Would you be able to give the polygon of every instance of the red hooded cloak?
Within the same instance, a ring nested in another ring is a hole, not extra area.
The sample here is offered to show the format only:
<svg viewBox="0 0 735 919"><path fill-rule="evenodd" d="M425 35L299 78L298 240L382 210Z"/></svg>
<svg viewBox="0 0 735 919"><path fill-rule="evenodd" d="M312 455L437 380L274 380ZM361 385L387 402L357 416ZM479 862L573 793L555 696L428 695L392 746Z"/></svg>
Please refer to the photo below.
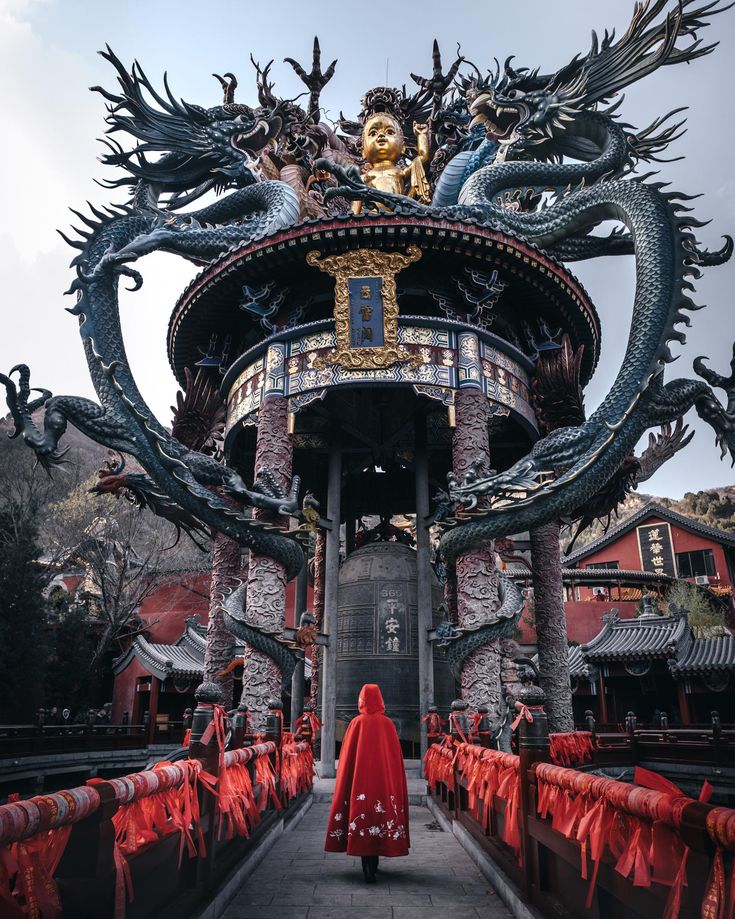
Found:
<svg viewBox="0 0 735 919"><path fill-rule="evenodd" d="M405 769L399 739L393 722L384 714L385 707L378 684L365 684L359 696L359 715L350 722L341 747L333 801L328 824L325 851L346 853L355 856L406 856L409 848L409 809Z"/></svg>

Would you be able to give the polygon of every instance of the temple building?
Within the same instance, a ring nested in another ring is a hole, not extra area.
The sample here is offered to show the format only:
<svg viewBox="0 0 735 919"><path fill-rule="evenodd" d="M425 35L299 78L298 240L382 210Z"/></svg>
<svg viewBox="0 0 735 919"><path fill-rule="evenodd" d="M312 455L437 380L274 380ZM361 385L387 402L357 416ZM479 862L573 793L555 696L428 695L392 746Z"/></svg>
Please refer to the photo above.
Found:
<svg viewBox="0 0 735 919"><path fill-rule="evenodd" d="M590 642L569 647L569 663L572 682L575 722L582 724L586 710L591 712L600 724L621 726L629 712L633 712L642 724L655 724L664 713L672 726L710 723L712 712L716 711L723 723L735 721L735 637L728 632L706 638L697 638L684 613L662 616L656 614L623 620L614 609L603 616L602 627Z"/></svg>
<svg viewBox="0 0 735 919"><path fill-rule="evenodd" d="M733 586L735 582L735 534L693 520L655 501L651 501L610 529L603 535L575 551L564 559L565 567L582 569L587 577L593 570L607 571L615 584L620 577L621 585L625 571L647 572L654 584L664 584L666 578L681 578L708 589L716 596L728 599L732 607ZM602 595L603 588L576 582L567 598L567 603ZM616 600L627 599L623 593Z"/></svg>

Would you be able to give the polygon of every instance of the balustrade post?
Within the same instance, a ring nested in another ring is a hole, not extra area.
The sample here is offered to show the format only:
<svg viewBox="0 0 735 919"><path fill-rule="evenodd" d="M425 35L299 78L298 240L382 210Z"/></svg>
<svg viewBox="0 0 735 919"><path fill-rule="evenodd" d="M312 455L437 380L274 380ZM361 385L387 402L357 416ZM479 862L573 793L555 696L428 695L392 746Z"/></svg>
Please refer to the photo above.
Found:
<svg viewBox="0 0 735 919"><path fill-rule="evenodd" d="M719 713L717 710L711 710L711 717L712 733L714 752L715 764L719 765L721 761L721 756L722 752L721 747L721 721Z"/></svg>
<svg viewBox="0 0 735 919"><path fill-rule="evenodd" d="M455 744L471 742L470 722L467 714L468 704L464 699L456 699L450 705L449 726L452 739ZM446 802L453 811L456 819L462 807L462 795L456 756L453 761L453 784L452 801Z"/></svg>
<svg viewBox="0 0 735 919"><path fill-rule="evenodd" d="M294 734L295 741L306 741L313 749L315 738L311 718L302 716L298 721L298 729ZM303 715L312 715L314 710L312 703L306 702L303 706Z"/></svg>
<svg viewBox="0 0 735 919"><path fill-rule="evenodd" d="M280 771L282 759L281 753L281 749L283 741L283 705L281 699L271 698L267 700L268 709L266 720L265 741L271 741L275 744L276 749L273 753L269 754L271 763L276 773L279 796L281 788L281 778Z"/></svg>
<svg viewBox="0 0 735 919"><path fill-rule="evenodd" d="M202 765L202 769L216 778L219 772L219 751L216 732L210 729L214 720L214 706L222 703L223 697L220 683L204 682L195 691L197 706L193 714L189 752L189 758L198 760ZM205 892L213 889L215 846L217 827L217 799L206 787L199 783L199 797L202 831L206 848L206 858L199 854L196 871L196 886Z"/></svg>
<svg viewBox="0 0 735 919"><path fill-rule="evenodd" d="M628 736L632 759L634 764L638 764L638 747L636 735L637 721L636 713L629 711L626 716L625 721L625 725Z"/></svg>
<svg viewBox="0 0 735 919"><path fill-rule="evenodd" d="M232 719L232 741L231 745L232 749L237 749L251 745L251 741L248 737L249 711L247 705L242 702L239 703Z"/></svg>
<svg viewBox="0 0 735 919"><path fill-rule="evenodd" d="M428 747L440 741L442 737L442 720L436 705L429 704L426 718Z"/></svg>
<svg viewBox="0 0 735 919"><path fill-rule="evenodd" d="M594 748L596 744L596 722L592 710L586 710L584 714L585 716L585 723L587 731L591 733L591 741Z"/></svg>
<svg viewBox="0 0 735 919"><path fill-rule="evenodd" d="M489 713L489 708L484 705L477 706L477 714L478 716L476 724L477 741L482 747L487 748L491 747L492 737L492 725Z"/></svg>
<svg viewBox="0 0 735 919"><path fill-rule="evenodd" d="M100 797L100 804L96 811L72 826L66 847L54 875L57 882L64 914L70 916L87 916L91 919L107 919L113 912L116 871L114 857L115 831L111 819L119 807L114 787L104 780L93 780L89 783L93 785Z"/></svg>
<svg viewBox="0 0 735 919"><path fill-rule="evenodd" d="M455 743L469 742L471 738L470 723L467 715L468 703L460 698L451 702L449 722L451 735Z"/></svg>
<svg viewBox="0 0 735 919"><path fill-rule="evenodd" d="M546 695L539 686L526 682L518 693L518 699L515 704L521 715L518 730L519 778L519 809L521 853L523 869L523 894L530 902L540 887L540 870L538 844L530 834L530 820L536 816L535 807L536 803L532 788L530 772L536 762L550 762L548 719L543 707Z"/></svg>

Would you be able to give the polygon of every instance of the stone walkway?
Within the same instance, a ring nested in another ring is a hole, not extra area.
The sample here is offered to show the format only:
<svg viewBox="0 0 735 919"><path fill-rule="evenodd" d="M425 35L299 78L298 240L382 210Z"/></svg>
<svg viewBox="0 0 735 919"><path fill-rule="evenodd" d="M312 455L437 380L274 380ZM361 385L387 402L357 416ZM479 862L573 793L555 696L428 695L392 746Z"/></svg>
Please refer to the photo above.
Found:
<svg viewBox="0 0 735 919"><path fill-rule="evenodd" d="M423 919L429 917L456 919L510 919L511 915L454 837L438 828L427 808L419 806L410 808L411 853L407 858L381 859L376 885L365 885L359 859L340 854L325 853L323 849L330 804L315 803L297 826L280 837L263 861L238 892L224 914L223 919L378 919Z"/></svg>

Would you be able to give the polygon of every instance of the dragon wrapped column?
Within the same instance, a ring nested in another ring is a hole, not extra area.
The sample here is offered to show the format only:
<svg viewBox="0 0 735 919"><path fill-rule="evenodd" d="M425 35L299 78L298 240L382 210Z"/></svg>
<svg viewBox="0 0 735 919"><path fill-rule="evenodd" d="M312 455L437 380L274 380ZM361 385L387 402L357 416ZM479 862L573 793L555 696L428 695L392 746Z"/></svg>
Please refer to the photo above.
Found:
<svg viewBox="0 0 735 919"><path fill-rule="evenodd" d="M288 432L287 399L279 394L272 394L263 400L259 410L254 473L256 483L264 474L272 476L285 491L289 489L292 471L292 445ZM253 624L271 633L280 634L284 626L286 574L284 567L278 562L267 556L251 552L247 580L247 603L248 617ZM269 696L281 697L282 677L279 666L270 656L255 648L247 646L244 655L242 700L253 715L256 729L267 714L267 700ZM266 519L276 525L286 525L286 519L256 509L255 514L258 519Z"/></svg>
<svg viewBox="0 0 735 919"><path fill-rule="evenodd" d="M494 542L486 546L458 557L456 563L456 585L457 623L460 628L477 628L500 604L497 569L495 562ZM454 474L460 477L480 458L489 468L488 402L482 390L475 384L461 387L456 396L456 426L454 430L452 449ZM473 709L482 704L490 707L491 717L497 720L501 713L501 655L500 642L495 640L473 650L462 663L461 678L461 696Z"/></svg>

